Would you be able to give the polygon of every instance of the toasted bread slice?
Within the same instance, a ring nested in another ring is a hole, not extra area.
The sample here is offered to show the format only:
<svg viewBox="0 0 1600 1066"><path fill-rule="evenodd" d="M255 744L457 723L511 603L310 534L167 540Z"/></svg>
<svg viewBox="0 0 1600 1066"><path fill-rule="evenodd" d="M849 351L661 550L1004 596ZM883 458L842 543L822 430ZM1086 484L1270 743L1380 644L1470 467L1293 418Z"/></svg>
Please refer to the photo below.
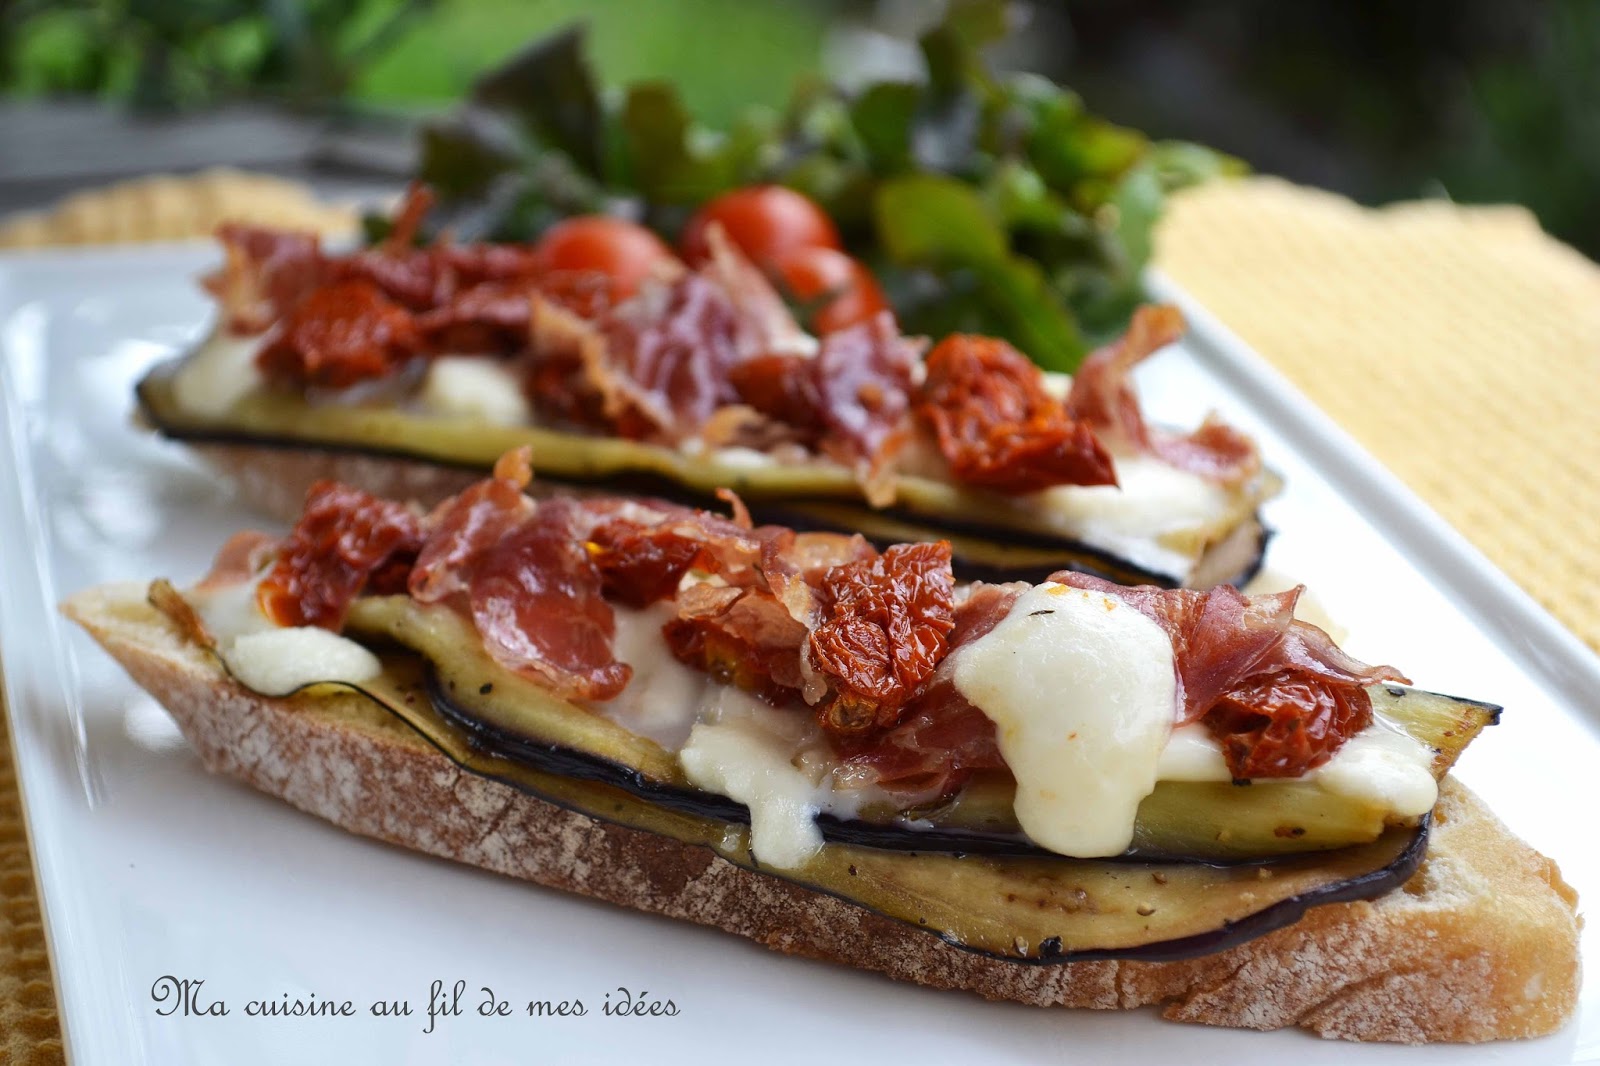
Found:
<svg viewBox="0 0 1600 1066"><path fill-rule="evenodd" d="M85 591L63 605L173 716L209 771L233 776L351 831L615 904L720 928L782 951L874 970L898 979L1037 1005L1108 1009L1160 1004L1169 1019L1262 1030L1298 1025L1324 1036L1355 1040L1471 1042L1546 1034L1564 1025L1575 1009L1579 980L1577 900L1553 863L1510 834L1466 787L1446 779L1427 862L1405 887L1375 901L1318 906L1291 926L1214 955L1167 963L1099 961L1030 966L965 952L926 933L784 880L735 867L705 849L572 813L502 784L464 772L380 707L357 694L270 699L240 688L146 600L146 586L126 583Z"/></svg>

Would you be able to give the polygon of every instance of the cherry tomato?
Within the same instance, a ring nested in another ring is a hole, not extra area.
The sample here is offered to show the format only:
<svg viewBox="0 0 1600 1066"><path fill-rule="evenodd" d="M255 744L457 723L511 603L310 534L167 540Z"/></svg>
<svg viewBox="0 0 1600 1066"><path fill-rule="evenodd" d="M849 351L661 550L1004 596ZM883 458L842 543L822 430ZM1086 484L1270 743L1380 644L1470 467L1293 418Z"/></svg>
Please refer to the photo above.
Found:
<svg viewBox="0 0 1600 1066"><path fill-rule="evenodd" d="M688 263L699 264L710 256L706 232L711 223L719 223L730 242L765 270L787 253L810 247L841 248L840 237L831 219L813 202L802 194L781 186L769 185L749 187L728 192L708 202L691 218L680 240L680 250Z"/></svg>
<svg viewBox="0 0 1600 1066"><path fill-rule="evenodd" d="M624 299L636 291L640 283L659 264L674 258L668 246L650 230L636 223L604 215L588 215L565 219L547 229L535 246L534 255L540 271L590 271L604 274L610 278L617 298Z"/></svg>
<svg viewBox="0 0 1600 1066"><path fill-rule="evenodd" d="M889 306L884 294L874 277L862 264L845 253L827 247L814 247L791 252L778 261L776 274L792 295L802 302L822 301L811 313L809 326L819 335L833 332L869 319Z"/></svg>

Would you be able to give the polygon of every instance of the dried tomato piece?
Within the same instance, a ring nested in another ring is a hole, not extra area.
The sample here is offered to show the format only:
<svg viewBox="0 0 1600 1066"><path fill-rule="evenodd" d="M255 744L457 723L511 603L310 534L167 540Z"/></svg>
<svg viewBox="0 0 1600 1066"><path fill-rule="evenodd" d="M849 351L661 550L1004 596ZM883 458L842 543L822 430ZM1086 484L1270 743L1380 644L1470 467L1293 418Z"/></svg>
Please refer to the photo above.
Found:
<svg viewBox="0 0 1600 1066"><path fill-rule="evenodd" d="M933 672L948 650L947 637L953 627L953 580L950 543L942 542L892 546L880 557L831 568L822 579L823 621L810 634L811 662L831 681L831 692L817 707L822 728L835 735L859 735L892 727L917 686Z"/></svg>
<svg viewBox="0 0 1600 1066"><path fill-rule="evenodd" d="M612 519L595 528L589 535L590 558L601 575L604 595L633 607L640 608L674 596L684 575L702 554L702 543L671 528L645 528L627 519Z"/></svg>
<svg viewBox="0 0 1600 1066"><path fill-rule="evenodd" d="M795 700L803 683L800 668L800 655L807 631L770 592L762 589L695 585L678 596L679 616L663 625L662 634L675 657L720 682L733 685L778 705Z"/></svg>
<svg viewBox="0 0 1600 1066"><path fill-rule="evenodd" d="M422 312L446 303L454 287L452 276L434 250L405 247L359 251L343 259L329 262L329 275L335 281L361 281L372 285L387 299L415 312Z"/></svg>
<svg viewBox="0 0 1600 1066"><path fill-rule="evenodd" d="M1327 762L1348 738L1365 728L1372 719L1371 699L1362 687L1289 671L1254 677L1224 695L1202 719L1221 745L1230 771L1236 779L1263 778L1295 778Z"/></svg>
<svg viewBox="0 0 1600 1066"><path fill-rule="evenodd" d="M419 334L429 350L439 353L508 355L527 349L530 337L530 298L535 286L531 280L519 281L486 282L458 292L445 303L418 316L416 322Z"/></svg>
<svg viewBox="0 0 1600 1066"><path fill-rule="evenodd" d="M346 280L314 290L293 310L257 356L257 365L269 378L295 385L341 389L366 380L387 376L420 350L421 345L411 314L385 297L372 283L362 280Z"/></svg>
<svg viewBox="0 0 1600 1066"><path fill-rule="evenodd" d="M970 335L951 335L934 348L927 358L927 375L917 398L915 413L933 432L955 479L1005 494L1030 493L1058 485L1103 485L1116 483L1112 461L1088 424L1070 418L1061 402L1046 391L1041 370L1000 339Z"/></svg>
<svg viewBox="0 0 1600 1066"><path fill-rule="evenodd" d="M265 615L276 624L286 626L314 625L338 631L351 602L365 590L381 594L404 592L408 571L425 541L421 519L409 508L337 482L320 480L310 488L303 514L287 538L279 545L277 561L258 587L258 604Z"/></svg>

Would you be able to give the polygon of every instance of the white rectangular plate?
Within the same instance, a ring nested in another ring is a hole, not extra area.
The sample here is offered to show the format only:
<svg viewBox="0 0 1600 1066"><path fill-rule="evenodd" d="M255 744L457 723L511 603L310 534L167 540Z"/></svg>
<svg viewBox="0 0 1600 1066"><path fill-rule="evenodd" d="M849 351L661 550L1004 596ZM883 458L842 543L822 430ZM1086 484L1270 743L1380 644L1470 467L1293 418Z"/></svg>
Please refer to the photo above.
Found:
<svg viewBox="0 0 1600 1066"><path fill-rule="evenodd" d="M77 1064L333 1062L717 1061L1118 1061L1560 1063L1600 1059L1600 985L1591 980L1578 1022L1550 1039L1471 1048L1405 1049L1320 1042L1296 1031L1261 1034L1171 1025L1150 1010L1102 1013L1032 1009L898 984L869 974L781 956L721 933L619 910L350 836L235 783L206 776L162 711L53 609L63 595L103 580L197 577L227 533L258 520L182 451L131 426L132 385L144 369L197 335L209 310L192 280L214 257L207 248L172 248L0 258L0 471L0 539L0 632L14 740L68 1046ZM1459 772L1523 837L1553 856L1587 899L1600 894L1600 860L1591 820L1600 810L1600 663L1200 309L1191 307L1192 338L1140 371L1148 408L1163 422L1193 424L1212 408L1256 436L1289 487L1269 508L1272 567L1309 582L1361 657L1398 664L1422 686L1506 704L1505 720L1467 753ZM162 1017L152 989L166 975L205 981L200 999L225 1001L228 1017ZM285 997L353 1000L356 1018L247 1017L248 1001ZM485 986L519 1009L532 999L582 1000L589 1015L562 1019L476 1016ZM675 1017L606 1017L599 1008L619 987L676 1005ZM431 982L466 982L465 1013L424 1030ZM408 1018L372 1018L372 1001L405 999L419 1012ZM1586 941L1590 973L1597 971L1593 932Z"/></svg>

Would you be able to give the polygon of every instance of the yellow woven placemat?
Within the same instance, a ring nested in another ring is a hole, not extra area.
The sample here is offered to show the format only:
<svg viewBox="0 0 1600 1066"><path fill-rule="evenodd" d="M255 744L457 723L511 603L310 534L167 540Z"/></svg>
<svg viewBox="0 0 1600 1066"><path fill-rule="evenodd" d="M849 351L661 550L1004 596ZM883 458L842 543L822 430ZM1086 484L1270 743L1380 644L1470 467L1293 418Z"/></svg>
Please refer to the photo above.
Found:
<svg viewBox="0 0 1600 1066"><path fill-rule="evenodd" d="M1256 349L1567 626L1600 651L1600 283L1600 267L1541 232L1530 213L1515 207L1465 208L1442 202L1409 203L1378 210L1363 209L1338 196L1265 178L1204 186L1179 197L1159 234L1158 261L1167 273Z"/></svg>
<svg viewBox="0 0 1600 1066"><path fill-rule="evenodd" d="M1600 298L1600 268L1541 233L1527 212L1514 208L1460 208L1440 203L1406 204L1372 212L1331 194L1261 178L1197 188L1178 198L1159 235L1159 265L1265 356L1567 625L1600 650L1600 583L1592 569L1600 537ZM61 1046L4 720L0 715L0 1065L61 1062ZM145 240L203 235L212 220L192 213L159 232L139 231ZM51 243L48 217L28 223L29 243ZM100 223L111 236L127 236L133 227L114 218ZM65 233L87 234L80 213ZM103 219L100 205L77 209Z"/></svg>

